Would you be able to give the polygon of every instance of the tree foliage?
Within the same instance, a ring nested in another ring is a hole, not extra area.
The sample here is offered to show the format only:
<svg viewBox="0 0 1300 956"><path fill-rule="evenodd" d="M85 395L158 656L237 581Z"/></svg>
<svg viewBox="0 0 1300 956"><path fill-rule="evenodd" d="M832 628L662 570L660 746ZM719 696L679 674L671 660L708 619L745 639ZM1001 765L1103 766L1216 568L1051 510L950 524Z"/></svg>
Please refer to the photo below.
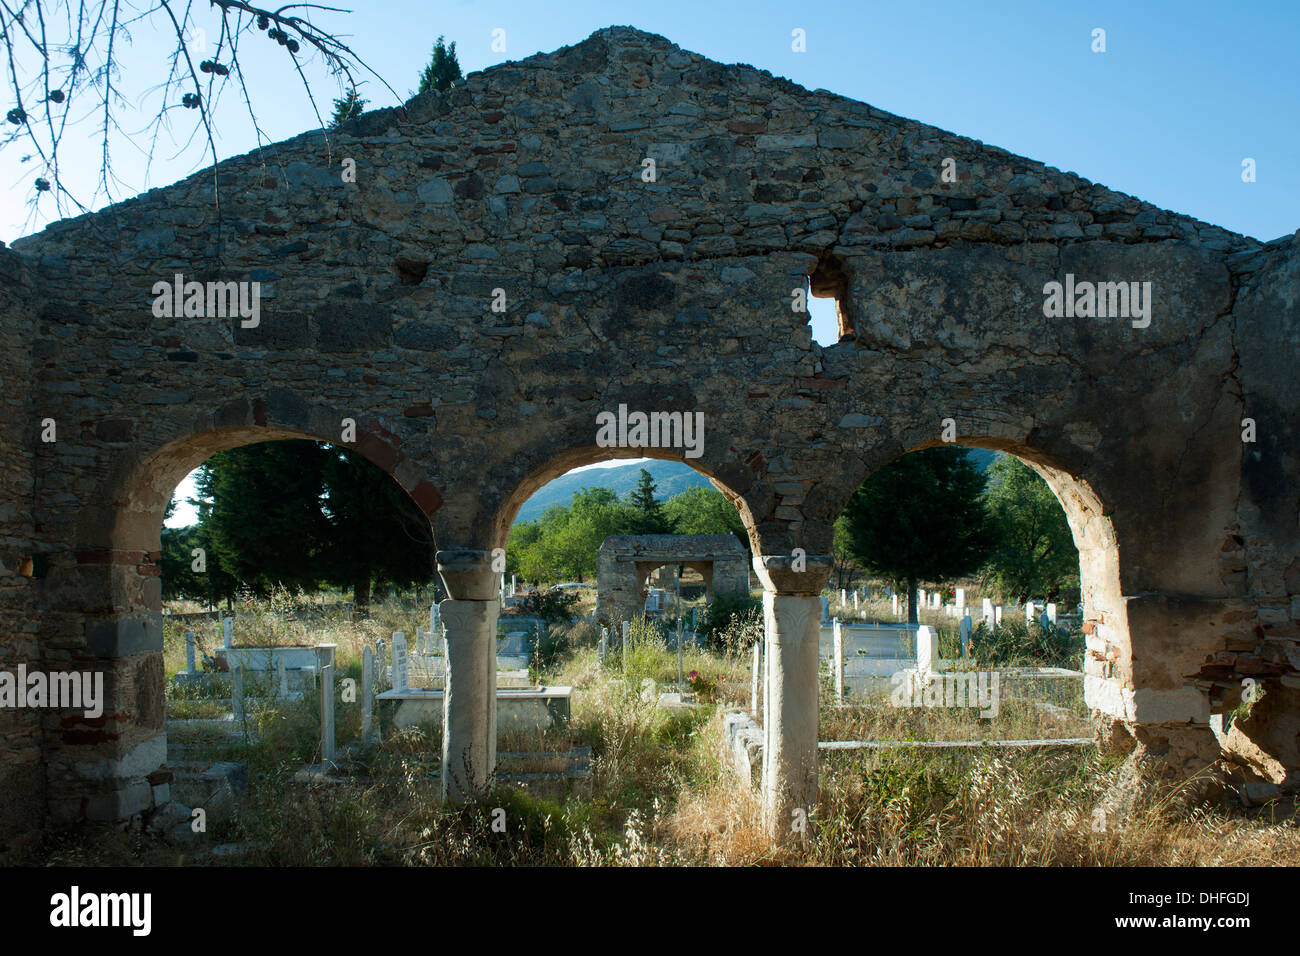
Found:
<svg viewBox="0 0 1300 956"><path fill-rule="evenodd" d="M514 524L507 549L507 570L533 582L571 580L582 581L595 575L598 548L609 535L665 533L686 534L710 534L735 533L747 548L749 542L737 510L723 495L715 490L699 487L691 488L661 503L655 498L653 477L643 468L639 485L622 501L612 490L598 487L577 491L567 506L553 505L539 519Z"/></svg>
<svg viewBox="0 0 1300 956"><path fill-rule="evenodd" d="M918 581L950 578L974 572L986 561L992 544L992 534L981 497L987 479L970 460L964 447L936 447L905 455L882 467L856 490L844 512L851 552L865 569L906 583L910 622L917 622L916 589Z"/></svg>
<svg viewBox="0 0 1300 956"><path fill-rule="evenodd" d="M672 533L673 528L661 504L655 496L656 486L649 471L641 468L637 487L630 493L628 501L629 523L627 533L640 535Z"/></svg>
<svg viewBox="0 0 1300 956"><path fill-rule="evenodd" d="M244 586L262 595L277 585L313 590L324 584L351 588L358 608L367 608L373 588L428 583L434 578L434 548L428 520L390 476L351 450L301 439L253 444L217 453L206 462L197 480L199 521L189 528L163 530L164 593L170 597L184 595L216 602ZM193 547L205 550L206 571L196 573L190 556Z"/></svg>
<svg viewBox="0 0 1300 956"><path fill-rule="evenodd" d="M333 100L333 112L330 123L330 127L337 127L344 123L361 115L369 101L361 97L355 88L350 88L344 96Z"/></svg>
<svg viewBox="0 0 1300 956"><path fill-rule="evenodd" d="M448 45L444 43L444 36L439 36L435 42L430 61L422 72L418 92L423 93L435 90L444 91L463 79L456 54L456 45L454 41Z"/></svg>
<svg viewBox="0 0 1300 956"><path fill-rule="evenodd" d="M750 546L749 538L738 510L723 494L715 489L698 486L688 489L668 499L663 505L663 512L674 534L734 534L748 551Z"/></svg>
<svg viewBox="0 0 1300 956"><path fill-rule="evenodd" d="M1079 573L1079 555L1063 509L1045 479L1019 459L1007 454L995 462L989 469L990 485L986 500L994 533L994 544L985 575L1006 597L1022 604L1037 594L1051 599Z"/></svg>

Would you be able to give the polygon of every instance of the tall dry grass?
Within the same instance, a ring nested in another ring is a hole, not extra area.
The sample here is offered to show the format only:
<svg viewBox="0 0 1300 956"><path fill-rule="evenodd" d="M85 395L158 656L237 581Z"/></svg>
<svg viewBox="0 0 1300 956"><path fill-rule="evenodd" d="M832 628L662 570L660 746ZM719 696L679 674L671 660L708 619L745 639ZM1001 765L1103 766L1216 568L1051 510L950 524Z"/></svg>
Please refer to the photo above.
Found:
<svg viewBox="0 0 1300 956"><path fill-rule="evenodd" d="M683 670L696 670L720 687L717 702L675 710L641 698L642 678L666 685L677 678L677 656L651 629L642 630L626 662L618 651L601 664L591 630L580 624L558 635L558 662L536 678L574 687L572 721L565 732L502 741L499 750L591 748L590 795L553 798L502 780L482 804L457 809L438 803L438 732L424 727L393 735L357 760L351 778L322 788L293 783L293 774L315 756L319 696L249 707L257 742L244 746L212 746L209 756L241 760L250 766L250 791L227 810L210 814L211 831L199 846L175 846L137 832L50 836L44 862L165 864L188 863L207 844L238 844L246 852L214 861L226 865L886 865L1294 865L1300 862L1300 827L1294 802L1251 811L1229 806L1185 808L1175 793L1152 791L1123 816L1104 810L1122 778L1121 761L1090 748L991 752L914 750L826 752L821 763L821 798L807 834L773 846L764 833L758 792L740 781L721 756L721 720L726 707L748 705L750 656L689 648L683 654ZM394 601L377 604L369 621L350 622L314 612L280 616L276 607L250 608L243 622L251 635L302 643L334 640L343 660L365 643L422 622L428 610ZM925 709L902 713L879 706L823 711L823 735L928 737L971 733L970 715ZM357 739L360 713L337 702L339 746ZM1011 712L995 736L1031 735L1028 714Z"/></svg>

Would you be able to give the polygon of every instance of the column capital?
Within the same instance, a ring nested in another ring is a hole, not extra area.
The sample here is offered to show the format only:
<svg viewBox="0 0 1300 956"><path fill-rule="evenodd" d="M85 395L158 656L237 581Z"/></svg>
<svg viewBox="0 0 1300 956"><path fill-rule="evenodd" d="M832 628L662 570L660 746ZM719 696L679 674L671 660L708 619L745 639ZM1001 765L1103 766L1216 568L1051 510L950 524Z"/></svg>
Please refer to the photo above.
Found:
<svg viewBox="0 0 1300 956"><path fill-rule="evenodd" d="M498 597L497 574L492 568L493 552L474 549L449 549L438 551L436 555L437 569L451 598L459 600L487 601Z"/></svg>
<svg viewBox="0 0 1300 956"><path fill-rule="evenodd" d="M805 596L818 596L831 575L833 563L833 556L826 554L776 554L754 555L753 568L766 590L784 595Z"/></svg>

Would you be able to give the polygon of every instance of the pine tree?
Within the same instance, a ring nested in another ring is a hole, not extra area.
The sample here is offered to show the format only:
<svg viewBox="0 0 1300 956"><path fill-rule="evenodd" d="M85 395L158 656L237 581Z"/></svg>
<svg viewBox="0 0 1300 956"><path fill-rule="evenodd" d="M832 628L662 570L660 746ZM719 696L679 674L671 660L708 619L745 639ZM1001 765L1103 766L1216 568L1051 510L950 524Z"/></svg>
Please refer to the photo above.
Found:
<svg viewBox="0 0 1300 956"><path fill-rule="evenodd" d="M322 509L322 470L326 457L317 443L305 439L257 443L217 453L208 460L198 480L199 498L212 501L201 521L211 568L213 560L236 580L261 595L278 583L290 588L314 589L323 578L317 558L327 542L329 527Z"/></svg>
<svg viewBox="0 0 1300 956"><path fill-rule="evenodd" d="M637 487L629 495L629 514L630 534L663 534L672 533L672 525L654 494L656 487L652 477L648 470L641 468Z"/></svg>
<svg viewBox="0 0 1300 956"><path fill-rule="evenodd" d="M435 550L428 519L393 478L357 453L346 449L325 446L328 459L323 469L325 508L329 524L328 545L322 565L325 576L334 584L352 588L355 607L363 613L369 606L373 589L381 592L388 586L424 585L434 580Z"/></svg>
<svg viewBox="0 0 1300 956"><path fill-rule="evenodd" d="M455 50L456 45L454 41L449 45L444 45L444 36L439 36L434 46L431 60L422 73L418 93L424 93L432 90L445 91L463 79Z"/></svg>
<svg viewBox="0 0 1300 956"><path fill-rule="evenodd" d="M884 574L906 583L908 598L908 621L917 624L916 590L919 580L937 581L975 572L984 562L992 547L992 533L982 496L987 478L970 460L964 448L948 446L921 450L894 460L869 477L854 493L844 513L851 549L858 562L870 572Z"/></svg>
<svg viewBox="0 0 1300 956"><path fill-rule="evenodd" d="M355 87L351 87L344 96L333 100L333 115L330 123L330 127L337 127L343 123L360 115L370 100L360 97Z"/></svg>

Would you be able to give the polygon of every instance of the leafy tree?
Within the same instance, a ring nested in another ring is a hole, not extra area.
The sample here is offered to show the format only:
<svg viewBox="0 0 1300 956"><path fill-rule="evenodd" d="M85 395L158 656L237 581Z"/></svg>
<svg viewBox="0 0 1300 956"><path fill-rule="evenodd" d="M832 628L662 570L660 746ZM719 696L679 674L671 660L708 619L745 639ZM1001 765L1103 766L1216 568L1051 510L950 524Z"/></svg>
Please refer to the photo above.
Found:
<svg viewBox="0 0 1300 956"><path fill-rule="evenodd" d="M635 534L661 534L672 533L673 528L660 503L655 497L655 484L648 470L641 468L637 487L629 495L628 503L629 511L629 527L626 533Z"/></svg>
<svg viewBox="0 0 1300 956"><path fill-rule="evenodd" d="M331 127L338 127L343 123L360 115L370 100L361 97L355 88L349 88L343 97L333 99L333 113L330 124Z"/></svg>
<svg viewBox="0 0 1300 956"><path fill-rule="evenodd" d="M186 528L162 528L161 540L162 596L169 600L182 597L205 601L211 608L224 598L231 607L240 582L223 567L217 552L212 545L211 524L204 521L211 503L196 498L190 500L199 510L200 521ZM203 550L203 571L194 571L195 549ZM171 515L174 503L169 505L166 514Z"/></svg>
<svg viewBox="0 0 1300 956"><path fill-rule="evenodd" d="M995 535L995 545L986 568L986 578L993 581L1002 593L1022 604L1038 593L1052 599L1079 572L1079 555L1063 509L1044 479L1018 458L1007 454L992 464L989 470L990 486L986 499Z"/></svg>
<svg viewBox="0 0 1300 956"><path fill-rule="evenodd" d="M329 537L329 525L322 507L322 472L328 455L323 446L306 439L257 443L217 453L208 460L197 482L200 498L211 501L200 522L207 536L209 566L214 557L235 579L261 595L277 584L293 588L314 589L323 577L318 559Z"/></svg>
<svg viewBox="0 0 1300 956"><path fill-rule="evenodd" d="M598 487L578 490L568 506L552 506L535 522L521 522L513 528L507 551L507 570L517 570L525 579L537 581L574 578L579 581L595 573L597 551L606 537L613 534L626 533L629 521L628 507L620 502L613 490Z"/></svg>
<svg viewBox="0 0 1300 956"><path fill-rule="evenodd" d="M851 537L846 517L842 514L836 521L834 526L832 548L832 572L834 576L836 590L852 587L857 570L852 551Z"/></svg>
<svg viewBox="0 0 1300 956"><path fill-rule="evenodd" d="M344 448L321 446L328 456L321 471L325 510L328 522L321 572L332 583L352 588L355 607L363 612L369 609L372 587L423 585L433 580L436 552L428 520L394 479L359 454Z"/></svg>
<svg viewBox="0 0 1300 956"><path fill-rule="evenodd" d="M991 531L982 499L986 478L969 459L965 448L936 447L905 455L882 467L856 490L844 512L853 556L868 570L906 583L910 623L917 623L916 589L919 580L935 581L971 573L982 565L991 549Z"/></svg>
<svg viewBox="0 0 1300 956"><path fill-rule="evenodd" d="M748 536L738 510L722 493L713 488L696 486L674 495L663 504L663 512L674 534L734 534L748 551L750 545Z"/></svg>
<svg viewBox="0 0 1300 956"><path fill-rule="evenodd" d="M439 36L433 48L431 60L422 73L418 93L424 93L433 90L444 91L463 79L455 51L456 45L454 41L449 45L444 44L444 36Z"/></svg>
<svg viewBox="0 0 1300 956"><path fill-rule="evenodd" d="M187 536L173 536L163 554L168 562L163 571L189 594L229 598L241 583L260 594L277 584L311 590L325 582L350 588L358 610L368 609L372 592L392 586L424 585L434 580L434 548L428 520L391 477L353 451L305 439L252 444L213 455L198 479L200 520ZM206 549L207 577L191 572L189 550L195 546Z"/></svg>

